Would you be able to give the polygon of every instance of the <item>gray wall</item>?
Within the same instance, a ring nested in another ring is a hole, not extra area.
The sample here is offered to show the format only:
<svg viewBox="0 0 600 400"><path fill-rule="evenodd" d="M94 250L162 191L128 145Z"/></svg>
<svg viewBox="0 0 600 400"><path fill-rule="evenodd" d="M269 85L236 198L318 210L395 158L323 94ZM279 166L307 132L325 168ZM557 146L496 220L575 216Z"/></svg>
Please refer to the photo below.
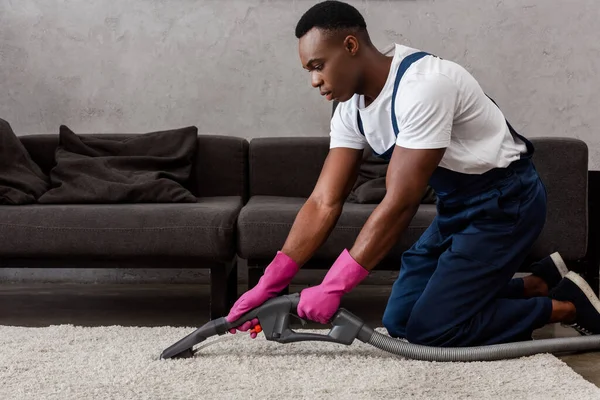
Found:
<svg viewBox="0 0 600 400"><path fill-rule="evenodd" d="M138 0L118 1L0 0L0 117L7 119L19 134L56 133L60 124L67 124L77 132L139 132L195 124L203 132L253 137L268 136L327 136L330 107L309 84L309 76L300 66L294 29L297 18L316 1L294 0L263 1L255 0ZM590 147L590 168L600 168L600 138L595 132L600 123L599 71L600 67L599 9L597 0L436 0L349 1L363 11L375 43L382 49L394 42L410 45L462 63L477 77L488 94L496 99L515 126L528 136L566 136L584 139Z"/></svg>
<svg viewBox="0 0 600 400"><path fill-rule="evenodd" d="M309 84L309 76L300 66L293 29L299 16L316 1L200 0L138 0L116 1L0 0L0 116L9 120L19 133L57 133L59 123L67 124L76 131L133 132L193 124L205 132L238 135L250 138L259 136L326 135L330 107ZM364 13L376 44L383 48L397 41L458 61L470 69L525 135L573 136L587 141L592 149L591 167L600 168L600 137L594 133L600 122L599 72L600 68L599 8L596 0L486 0L413 0L350 1Z"/></svg>

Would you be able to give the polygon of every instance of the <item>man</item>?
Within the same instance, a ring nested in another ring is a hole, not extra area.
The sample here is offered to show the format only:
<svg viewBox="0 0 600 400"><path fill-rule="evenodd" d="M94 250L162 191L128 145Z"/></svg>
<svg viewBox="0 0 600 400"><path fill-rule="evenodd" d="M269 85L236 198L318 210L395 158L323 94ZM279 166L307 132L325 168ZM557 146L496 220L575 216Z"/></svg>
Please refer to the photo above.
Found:
<svg viewBox="0 0 600 400"><path fill-rule="evenodd" d="M438 195L437 216L419 240L402 257L399 277L395 283L382 322L392 337L406 338L409 342L432 346L471 346L530 340L533 330L554 322L570 324L584 334L600 334L600 301L581 277L567 270L558 252L531 266L532 276L513 278L544 226L546 215L546 192L531 159L534 149L531 143L512 129L495 103L484 93L475 79L461 65L397 44L392 58L380 53L371 42L364 19L355 8L342 2L326 1L312 7L302 17L296 27L301 63L310 73L312 86L328 99L340 101L331 122L331 148L313 193L299 212L283 248L277 254L256 286L241 296L226 319L232 321L281 292L327 238L334 227L355 180L362 152L366 145L389 161L385 196L365 224L353 246L341 253L320 285L302 290L298 310L299 317L326 324L339 308L341 297L356 287L392 248L412 220L428 183ZM244 332L256 325L256 319L238 328Z"/></svg>

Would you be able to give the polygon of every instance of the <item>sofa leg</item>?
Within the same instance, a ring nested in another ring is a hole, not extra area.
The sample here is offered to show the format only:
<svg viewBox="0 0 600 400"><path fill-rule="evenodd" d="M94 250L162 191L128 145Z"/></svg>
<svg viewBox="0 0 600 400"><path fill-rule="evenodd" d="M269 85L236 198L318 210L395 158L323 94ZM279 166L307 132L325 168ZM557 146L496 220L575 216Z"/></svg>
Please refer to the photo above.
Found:
<svg viewBox="0 0 600 400"><path fill-rule="evenodd" d="M284 295L288 295L289 293L289 286L286 286L279 294L280 296Z"/></svg>
<svg viewBox="0 0 600 400"><path fill-rule="evenodd" d="M238 262L236 257L229 265L229 269L227 275L227 293L228 309L230 309L238 298Z"/></svg>
<svg viewBox="0 0 600 400"><path fill-rule="evenodd" d="M227 315L237 296L237 259L227 263L217 263L210 268L210 281L211 285L210 290L210 319L216 319Z"/></svg>
<svg viewBox="0 0 600 400"><path fill-rule="evenodd" d="M249 290L256 286L258 282L262 276L266 267L267 266L259 265L250 265L249 263L248 268L248 277L247 290Z"/></svg>

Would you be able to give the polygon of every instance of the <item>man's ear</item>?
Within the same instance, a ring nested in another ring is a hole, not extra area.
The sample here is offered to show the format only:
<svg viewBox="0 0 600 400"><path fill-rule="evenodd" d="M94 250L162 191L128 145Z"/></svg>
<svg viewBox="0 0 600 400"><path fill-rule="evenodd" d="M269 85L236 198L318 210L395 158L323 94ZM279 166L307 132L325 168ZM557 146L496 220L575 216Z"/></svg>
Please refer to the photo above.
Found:
<svg viewBox="0 0 600 400"><path fill-rule="evenodd" d="M358 39L354 36L353 35L349 35L345 37L344 42L344 48L349 55L354 56L357 54L359 47L359 43Z"/></svg>

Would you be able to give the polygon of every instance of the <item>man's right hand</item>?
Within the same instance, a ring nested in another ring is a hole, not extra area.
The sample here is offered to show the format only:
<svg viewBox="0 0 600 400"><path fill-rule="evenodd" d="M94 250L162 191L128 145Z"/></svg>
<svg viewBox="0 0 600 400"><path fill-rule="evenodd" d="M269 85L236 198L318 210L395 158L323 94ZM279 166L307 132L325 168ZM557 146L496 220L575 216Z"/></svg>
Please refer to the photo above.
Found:
<svg viewBox="0 0 600 400"><path fill-rule="evenodd" d="M276 256L266 269L263 275L257 285L242 295L235 303L226 319L229 323L235 321L251 310L261 305L268 300L275 297L288 286L299 269L298 264L288 256L279 250ZM258 323L258 319L254 319L230 330L231 334L237 331L247 331L254 328ZM251 333L252 338L256 338L256 333Z"/></svg>

